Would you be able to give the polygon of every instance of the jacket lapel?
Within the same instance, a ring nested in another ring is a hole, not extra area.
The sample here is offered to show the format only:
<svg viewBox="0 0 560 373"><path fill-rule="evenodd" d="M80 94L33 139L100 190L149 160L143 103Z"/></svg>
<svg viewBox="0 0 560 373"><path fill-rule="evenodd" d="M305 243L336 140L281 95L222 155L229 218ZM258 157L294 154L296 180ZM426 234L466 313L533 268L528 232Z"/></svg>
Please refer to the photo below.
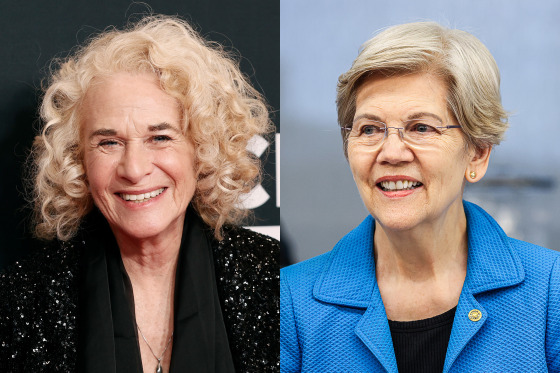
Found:
<svg viewBox="0 0 560 373"><path fill-rule="evenodd" d="M457 308L446 356L443 373L449 372L454 362L467 344L483 326L486 320L492 317L476 299L475 295L491 290L517 285L524 280L524 270L518 254L512 249L507 236L495 221L481 208L469 202L464 202L464 208L467 219L468 249L467 274ZM476 316L476 311L480 311L480 320ZM469 316L472 310L475 314Z"/></svg>
<svg viewBox="0 0 560 373"><path fill-rule="evenodd" d="M474 297L466 282L463 287L457 307L453 323L451 335L449 340L443 372L445 373L449 371L453 363L466 345L483 326L488 316L487 312L483 308ZM481 312L481 317L477 322L474 316L469 317L470 311L477 310Z"/></svg>
<svg viewBox="0 0 560 373"><path fill-rule="evenodd" d="M370 304L365 313L358 323L355 332L362 341L371 351L387 372L398 372L395 354L393 346L392 339L386 314L377 284L376 284Z"/></svg>
<svg viewBox="0 0 560 373"><path fill-rule="evenodd" d="M329 303L347 307L367 309L354 330L357 335L373 354L387 372L397 372L397 368L388 321L376 280L373 250L373 239L375 227L374 220L369 215L361 224L342 239L333 249L323 272L315 284L313 293L316 299Z"/></svg>

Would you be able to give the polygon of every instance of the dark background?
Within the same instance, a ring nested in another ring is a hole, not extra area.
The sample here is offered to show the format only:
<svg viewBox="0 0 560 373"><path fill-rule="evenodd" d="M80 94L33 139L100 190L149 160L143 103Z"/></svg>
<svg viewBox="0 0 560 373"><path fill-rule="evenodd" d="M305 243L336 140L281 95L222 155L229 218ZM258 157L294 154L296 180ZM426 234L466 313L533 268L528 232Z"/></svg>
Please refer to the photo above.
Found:
<svg viewBox="0 0 560 373"><path fill-rule="evenodd" d="M130 20L134 20L151 11L158 14L178 15L187 20L207 39L217 41L241 57L241 69L251 79L254 86L265 95L272 111L272 118L279 133L279 30L279 0L240 0L236 1L218 0L181 0L151 1L147 3L135 3L128 0L96 1L72 0L11 2L0 0L0 67L0 195L3 199L0 220L2 239L0 246L0 269L44 244L32 239L29 218L31 211L26 205L24 197L23 174L23 164L30 148L35 131L39 127L38 110L41 93L40 88L51 58L67 56L73 47L84 42L87 38L111 25L121 28ZM271 144L266 158L264 187L270 196L269 200L256 210L254 225L279 225L279 209L276 205L275 168L274 150Z"/></svg>

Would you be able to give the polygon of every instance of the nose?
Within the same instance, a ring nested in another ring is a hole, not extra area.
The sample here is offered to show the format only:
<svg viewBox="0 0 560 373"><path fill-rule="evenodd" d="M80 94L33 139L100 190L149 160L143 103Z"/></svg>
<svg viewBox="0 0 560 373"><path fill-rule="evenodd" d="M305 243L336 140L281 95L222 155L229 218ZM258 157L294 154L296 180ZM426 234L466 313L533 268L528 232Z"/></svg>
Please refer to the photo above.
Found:
<svg viewBox="0 0 560 373"><path fill-rule="evenodd" d="M401 129L392 127L388 127L385 138L382 143L377 158L377 162L383 163L396 164L404 162L410 162L415 158L410 148L403 141Z"/></svg>
<svg viewBox="0 0 560 373"><path fill-rule="evenodd" d="M127 144L120 160L117 170L118 176L129 181L132 184L137 184L147 175L152 173L154 166L152 153L140 143L132 143Z"/></svg>

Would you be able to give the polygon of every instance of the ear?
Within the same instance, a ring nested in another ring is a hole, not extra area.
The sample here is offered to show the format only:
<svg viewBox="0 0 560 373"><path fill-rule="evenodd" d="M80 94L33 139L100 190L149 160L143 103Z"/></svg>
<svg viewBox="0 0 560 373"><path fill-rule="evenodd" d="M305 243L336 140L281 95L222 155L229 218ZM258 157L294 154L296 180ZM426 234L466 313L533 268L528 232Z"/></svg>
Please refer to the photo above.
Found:
<svg viewBox="0 0 560 373"><path fill-rule="evenodd" d="M490 155L492 148L491 146L483 149L476 149L469 154L471 159L467 168L465 172L465 177L468 182L473 183L477 182L483 178L488 168Z"/></svg>

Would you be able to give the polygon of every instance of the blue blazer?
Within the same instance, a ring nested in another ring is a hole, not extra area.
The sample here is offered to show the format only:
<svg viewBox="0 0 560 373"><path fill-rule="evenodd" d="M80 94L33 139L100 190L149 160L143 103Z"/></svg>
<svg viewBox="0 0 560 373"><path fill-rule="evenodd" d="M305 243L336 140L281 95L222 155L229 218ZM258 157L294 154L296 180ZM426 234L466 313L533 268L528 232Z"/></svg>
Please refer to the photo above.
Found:
<svg viewBox="0 0 560 373"><path fill-rule="evenodd" d="M468 252L467 273L457 307L445 360L444 372L560 372L560 253L507 237L497 223L478 206L464 201L468 234ZM370 216L348 234L328 253L281 270L281 372L398 372L387 317L376 281L374 257L372 253L375 223ZM479 310L483 316L477 321L471 321L468 314L472 310Z"/></svg>

